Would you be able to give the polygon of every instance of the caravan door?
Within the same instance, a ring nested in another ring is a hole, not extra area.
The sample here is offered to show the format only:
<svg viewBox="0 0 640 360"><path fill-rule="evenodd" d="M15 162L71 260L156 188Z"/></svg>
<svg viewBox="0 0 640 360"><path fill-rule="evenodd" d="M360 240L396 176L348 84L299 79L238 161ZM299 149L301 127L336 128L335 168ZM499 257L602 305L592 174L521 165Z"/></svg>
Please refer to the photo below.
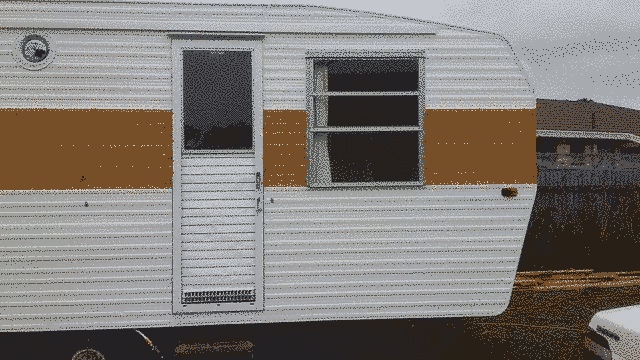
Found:
<svg viewBox="0 0 640 360"><path fill-rule="evenodd" d="M255 38L203 40L181 38L172 40L173 54L174 142L173 215L173 311L177 312L263 310L263 262L262 121L261 40Z"/></svg>

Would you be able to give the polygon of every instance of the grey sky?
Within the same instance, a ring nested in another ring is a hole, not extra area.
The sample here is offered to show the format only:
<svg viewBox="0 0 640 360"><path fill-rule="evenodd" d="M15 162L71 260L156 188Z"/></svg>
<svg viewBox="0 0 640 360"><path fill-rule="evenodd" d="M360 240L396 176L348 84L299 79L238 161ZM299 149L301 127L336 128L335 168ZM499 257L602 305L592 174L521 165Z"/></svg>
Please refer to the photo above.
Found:
<svg viewBox="0 0 640 360"><path fill-rule="evenodd" d="M311 4L370 11L429 20L500 33L509 40L530 77L537 98L572 99L588 98L603 103L640 109L640 24L640 3L634 0L583 0L579 1L543 0L384 0L365 1L361 0L242 0L243 3ZM198 2L217 2L204 0Z"/></svg>
<svg viewBox="0 0 640 360"><path fill-rule="evenodd" d="M442 21L497 32L509 39L531 78L531 82L539 98L570 99L589 98L599 102L640 109L640 4L634 1L561 1L546 0L530 1L516 0L512 1L488 0L458 0L449 4L440 14Z"/></svg>

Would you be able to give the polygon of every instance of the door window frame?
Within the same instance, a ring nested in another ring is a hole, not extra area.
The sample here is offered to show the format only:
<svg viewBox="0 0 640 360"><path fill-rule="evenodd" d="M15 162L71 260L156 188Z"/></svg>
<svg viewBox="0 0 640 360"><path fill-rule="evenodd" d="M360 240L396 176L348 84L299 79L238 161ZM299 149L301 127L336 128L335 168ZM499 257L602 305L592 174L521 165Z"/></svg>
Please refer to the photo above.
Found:
<svg viewBox="0 0 640 360"><path fill-rule="evenodd" d="M225 38L219 39L172 39L172 59L173 63L172 70L172 82L174 125L173 129L174 141L174 154L178 153L187 155L194 154L256 154L262 150L256 147L256 140L262 133L262 70L262 43L250 37L245 40L229 40ZM253 122L253 144L252 149L218 150L184 150L184 139L182 118L183 106L183 53L186 50L236 51L251 51L252 75L252 97L254 101L252 108ZM178 138L181 149L175 148ZM180 114L180 118L176 118L176 114Z"/></svg>

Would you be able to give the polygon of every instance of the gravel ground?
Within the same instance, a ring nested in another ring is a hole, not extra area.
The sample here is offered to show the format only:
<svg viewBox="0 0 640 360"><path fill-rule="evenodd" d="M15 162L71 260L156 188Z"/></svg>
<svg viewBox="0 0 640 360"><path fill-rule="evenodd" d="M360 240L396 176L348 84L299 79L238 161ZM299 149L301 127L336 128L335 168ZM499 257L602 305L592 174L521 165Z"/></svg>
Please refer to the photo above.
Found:
<svg viewBox="0 0 640 360"><path fill-rule="evenodd" d="M418 319L320 322L211 327L218 342L209 342L196 328L190 342L200 348L203 352L181 353L176 358L193 359L243 358L250 359L543 359L583 359L585 355L584 336L591 317L601 310L640 303L640 273L601 273L590 271L554 271L550 272L524 272L518 274L510 305L503 314L493 317L450 319ZM234 342L245 345L243 351L215 350L223 349Z"/></svg>

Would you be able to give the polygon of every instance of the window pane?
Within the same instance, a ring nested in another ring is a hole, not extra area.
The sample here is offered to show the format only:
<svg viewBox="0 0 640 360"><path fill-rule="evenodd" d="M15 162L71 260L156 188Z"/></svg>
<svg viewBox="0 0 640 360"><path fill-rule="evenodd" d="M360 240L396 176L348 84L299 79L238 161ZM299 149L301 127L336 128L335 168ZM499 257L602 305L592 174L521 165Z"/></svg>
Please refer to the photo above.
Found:
<svg viewBox="0 0 640 360"><path fill-rule="evenodd" d="M419 181L419 144L417 132L370 132L366 133L328 133L328 151L332 182L360 182L405 181Z"/></svg>
<svg viewBox="0 0 640 360"><path fill-rule="evenodd" d="M419 78L418 63L417 59L377 59L375 60L330 60L323 64L327 66L328 76L328 91L418 91L419 85Z"/></svg>
<svg viewBox="0 0 640 360"><path fill-rule="evenodd" d="M419 125L419 101L418 96L330 96L328 102L328 126L415 126Z"/></svg>
<svg viewBox="0 0 640 360"><path fill-rule="evenodd" d="M252 80L251 53L247 51L225 51L189 50L184 52L183 102L184 146L186 150L252 149L253 136L252 125Z"/></svg>

